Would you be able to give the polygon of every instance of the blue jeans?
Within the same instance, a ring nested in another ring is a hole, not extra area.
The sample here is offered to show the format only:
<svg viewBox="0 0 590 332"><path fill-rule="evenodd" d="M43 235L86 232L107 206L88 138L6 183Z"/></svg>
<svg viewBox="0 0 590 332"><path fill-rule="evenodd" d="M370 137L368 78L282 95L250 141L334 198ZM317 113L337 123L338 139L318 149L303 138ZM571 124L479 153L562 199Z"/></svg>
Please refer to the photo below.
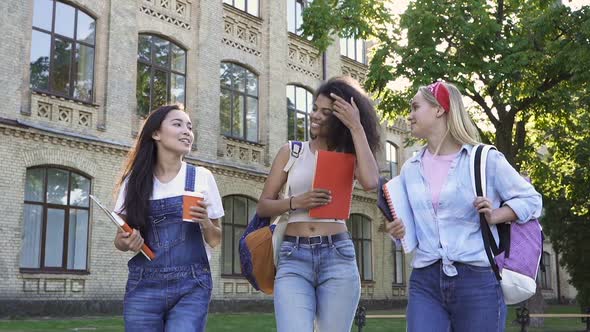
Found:
<svg viewBox="0 0 590 332"><path fill-rule="evenodd" d="M495 332L501 332L505 330L506 318L506 307L500 285L490 267L480 267L458 263L454 263L459 275L450 278L442 272L442 265L440 261L426 267L413 269L410 277L408 306L407 311L407 331L412 332L468 332L472 331Z"/></svg>
<svg viewBox="0 0 590 332"><path fill-rule="evenodd" d="M332 243L310 244L297 244L290 242L283 242L280 249L280 255L274 287L274 305L278 332L314 332L314 322L319 332L349 332L351 327L360 296L360 279L357 266L354 246L352 240L342 240Z"/></svg>
<svg viewBox="0 0 590 332"><path fill-rule="evenodd" d="M187 267L158 268L130 270L124 300L124 319L126 332L159 332L163 331L198 332L205 331L208 310L212 289L212 282L211 275L207 267L201 267L196 265Z"/></svg>

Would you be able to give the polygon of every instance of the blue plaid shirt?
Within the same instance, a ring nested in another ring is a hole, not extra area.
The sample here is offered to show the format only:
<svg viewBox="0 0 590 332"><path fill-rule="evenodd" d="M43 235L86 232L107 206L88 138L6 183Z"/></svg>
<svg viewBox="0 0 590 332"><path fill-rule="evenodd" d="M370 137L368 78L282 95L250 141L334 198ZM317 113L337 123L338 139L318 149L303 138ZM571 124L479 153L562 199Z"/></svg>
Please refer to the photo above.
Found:
<svg viewBox="0 0 590 332"><path fill-rule="evenodd" d="M400 175L404 180L414 218L418 244L412 265L415 268L422 268L442 260L444 273L449 276L458 275L453 263L458 262L478 266L489 266L480 231L479 216L473 204L476 197L471 185L470 162L469 155L473 147L472 145L463 145L460 152L451 165L447 179L441 191L438 211L435 215L432 203L432 195L423 172L422 158L424 149L406 162L402 168ZM498 208L502 202L513 209L518 218L517 222L521 223L540 216L542 205L541 195L509 164L502 153L491 149L488 155L486 167L487 177L487 197L493 202L493 208ZM497 228L492 225L492 231L497 242Z"/></svg>

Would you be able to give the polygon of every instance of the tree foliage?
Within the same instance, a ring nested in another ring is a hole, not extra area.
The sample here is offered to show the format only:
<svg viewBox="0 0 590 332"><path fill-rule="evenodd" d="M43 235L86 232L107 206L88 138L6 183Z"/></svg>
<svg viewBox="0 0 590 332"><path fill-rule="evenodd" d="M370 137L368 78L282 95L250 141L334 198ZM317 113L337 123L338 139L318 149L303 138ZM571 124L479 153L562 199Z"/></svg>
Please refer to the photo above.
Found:
<svg viewBox="0 0 590 332"><path fill-rule="evenodd" d="M545 215L543 219L544 230L550 239L555 251L559 253L561 264L566 266L570 275L570 281L578 291L577 299L582 307L590 307L590 240L590 169L590 113L589 108L585 107L577 112L576 116L567 118L553 117L546 113L535 120L537 134L532 135L537 144L542 144L547 150L546 154L537 156L537 160L531 155L530 167L532 177L536 179L536 185L538 189L544 196Z"/></svg>

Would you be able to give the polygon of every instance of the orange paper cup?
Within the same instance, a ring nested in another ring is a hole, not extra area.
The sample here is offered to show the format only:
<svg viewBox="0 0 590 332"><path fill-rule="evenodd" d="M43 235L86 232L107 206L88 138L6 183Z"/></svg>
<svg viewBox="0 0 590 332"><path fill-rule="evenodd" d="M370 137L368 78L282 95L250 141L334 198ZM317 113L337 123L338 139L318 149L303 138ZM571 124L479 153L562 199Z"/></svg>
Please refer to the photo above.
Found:
<svg viewBox="0 0 590 332"><path fill-rule="evenodd" d="M190 208L193 206L197 206L199 202L201 202L204 198L203 194L202 194L198 192L185 192L183 196L183 221L192 222L193 222L193 218L191 216L190 212Z"/></svg>

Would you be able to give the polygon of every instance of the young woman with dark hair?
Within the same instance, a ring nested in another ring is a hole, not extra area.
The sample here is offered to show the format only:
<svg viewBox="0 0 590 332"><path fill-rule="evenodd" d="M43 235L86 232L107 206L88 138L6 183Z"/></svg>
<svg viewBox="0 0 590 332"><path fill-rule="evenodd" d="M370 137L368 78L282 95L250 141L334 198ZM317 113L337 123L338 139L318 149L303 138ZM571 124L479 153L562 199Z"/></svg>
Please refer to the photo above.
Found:
<svg viewBox="0 0 590 332"><path fill-rule="evenodd" d="M128 263L129 271L124 300L125 331L204 331L212 288L212 281L209 265L210 249L220 243L221 231L219 220L224 213L217 186L211 172L202 167L193 167L182 160L190 152L194 137L189 116L176 105L159 107L149 115L129 156L119 183L119 191L115 211L122 216L133 229L133 233L117 232L114 242L118 250L138 252L144 242L154 251L156 257L151 262L141 254L136 254ZM183 194L186 190L200 192L205 197L200 205L191 207L192 222L183 221Z"/></svg>
<svg viewBox="0 0 590 332"><path fill-rule="evenodd" d="M311 140L303 143L299 156L288 173L283 170L290 157L289 143L282 147L275 158L257 206L258 215L265 217L276 216L289 211L288 223L280 250L274 289L274 304L278 332L312 332L315 325L320 332L349 332L360 295L360 278L356 262L354 246L344 220L326 219L317 219L309 217L309 209L327 204L331 201L330 192L320 189L312 189L313 174L315 167L315 150L326 150L356 154L355 176L364 190L373 190L378 185L378 167L374 155L379 146L379 132L376 114L371 102L357 82L349 78L339 77L331 79L320 86L315 96L310 128ZM289 199L278 199L279 192L286 182L290 178Z"/></svg>

